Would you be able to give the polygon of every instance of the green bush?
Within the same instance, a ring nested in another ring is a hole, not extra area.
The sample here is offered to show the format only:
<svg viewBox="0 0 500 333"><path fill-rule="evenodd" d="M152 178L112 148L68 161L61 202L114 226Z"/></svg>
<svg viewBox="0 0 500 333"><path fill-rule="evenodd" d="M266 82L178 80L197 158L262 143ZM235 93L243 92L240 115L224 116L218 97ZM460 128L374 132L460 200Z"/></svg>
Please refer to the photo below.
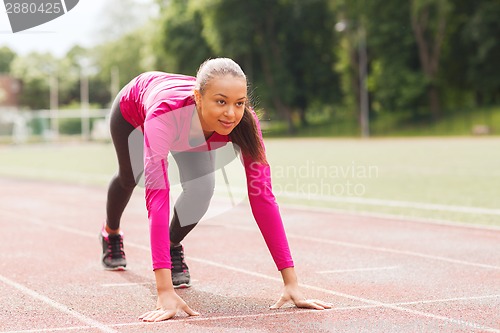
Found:
<svg viewBox="0 0 500 333"><path fill-rule="evenodd" d="M80 135L82 132L82 126L81 119L79 118L68 118L64 119L64 118L59 120L59 133L65 135ZM100 118L90 118L90 131L92 131L94 121Z"/></svg>

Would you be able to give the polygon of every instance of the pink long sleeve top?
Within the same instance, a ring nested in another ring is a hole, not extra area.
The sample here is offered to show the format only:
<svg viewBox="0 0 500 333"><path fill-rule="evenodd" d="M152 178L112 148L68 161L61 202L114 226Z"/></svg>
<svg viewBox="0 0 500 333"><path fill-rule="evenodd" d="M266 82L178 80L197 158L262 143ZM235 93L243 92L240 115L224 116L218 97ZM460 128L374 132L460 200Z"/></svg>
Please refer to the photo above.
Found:
<svg viewBox="0 0 500 333"><path fill-rule="evenodd" d="M229 137L215 132L203 144L196 146L191 145L189 138L192 117L195 110L193 94L196 78L188 76L158 72L146 72L133 79L122 91L120 107L124 119L137 128L141 129L144 135L144 167L146 204L150 226L150 238L153 269L172 268L170 255L169 226L170 203L169 196L170 189L167 171L167 157L169 152L211 150L216 149L231 141ZM278 206L272 191L269 165L254 162L243 154L243 163L246 175L249 200L252 212L278 270L294 266ZM256 120L260 138L262 143L262 135L257 118L254 114Z"/></svg>

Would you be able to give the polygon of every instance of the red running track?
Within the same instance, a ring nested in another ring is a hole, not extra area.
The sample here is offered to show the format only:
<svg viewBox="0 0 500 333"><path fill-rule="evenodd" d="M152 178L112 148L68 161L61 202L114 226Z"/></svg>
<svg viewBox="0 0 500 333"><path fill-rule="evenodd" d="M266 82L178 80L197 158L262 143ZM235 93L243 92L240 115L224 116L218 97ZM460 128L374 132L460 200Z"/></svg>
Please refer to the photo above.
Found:
<svg viewBox="0 0 500 333"><path fill-rule="evenodd" d="M303 292L310 298L318 298L334 303L334 309L321 311L297 309L290 306L275 311L267 308L278 299L281 289L280 277L259 233L248 206L244 203L215 217L201 222L184 242L194 287L178 292L192 308L200 312L202 316L189 318L183 315L162 323L142 323L136 317L155 306L154 276L151 270L146 213L141 189L136 191L125 213L122 224L129 269L122 272L105 272L99 263L100 247L97 237L104 215L105 189L96 187L82 187L51 183L0 179L1 194L0 199L0 332L319 332L500 332L500 229L443 225L334 212L324 212L286 207L281 208Z"/></svg>

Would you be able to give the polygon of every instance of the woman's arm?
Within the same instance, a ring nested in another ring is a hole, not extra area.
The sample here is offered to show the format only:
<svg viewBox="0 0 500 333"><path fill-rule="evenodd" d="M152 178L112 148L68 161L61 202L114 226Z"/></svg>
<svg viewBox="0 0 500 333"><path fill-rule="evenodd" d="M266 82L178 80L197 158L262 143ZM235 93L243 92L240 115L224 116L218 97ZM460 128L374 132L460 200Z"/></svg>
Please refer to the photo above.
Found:
<svg viewBox="0 0 500 333"><path fill-rule="evenodd" d="M291 301L298 307L302 308L323 309L331 308L331 304L317 300L306 300L299 290L299 286L292 258L278 206L274 195L272 191L270 166L254 162L244 155L244 163L247 179L247 183L249 199L253 214L274 260L276 265L282 276L284 284L283 292L280 298L271 308L275 309L279 308L284 304ZM258 118L254 115L260 140L264 148L264 144Z"/></svg>
<svg viewBox="0 0 500 333"><path fill-rule="evenodd" d="M278 205L272 190L271 177L271 170L269 165L253 161L249 156L243 154L243 162L246 174L248 195L251 208L254 217L276 265L279 270L294 266L282 220ZM255 121L259 139L265 153L265 148L259 121L255 113L251 111Z"/></svg>
<svg viewBox="0 0 500 333"><path fill-rule="evenodd" d="M176 133L176 128L168 114L148 118L144 124L144 161L145 183L146 204L150 226L150 235L151 251L158 295L157 305L155 310L144 313L139 318L144 321L159 321L173 318L179 310L183 310L189 315L198 315L198 313L192 310L174 291L171 275L170 243L169 234L170 191L167 172L168 168L167 157L170 150L170 144L173 140L172 133Z"/></svg>

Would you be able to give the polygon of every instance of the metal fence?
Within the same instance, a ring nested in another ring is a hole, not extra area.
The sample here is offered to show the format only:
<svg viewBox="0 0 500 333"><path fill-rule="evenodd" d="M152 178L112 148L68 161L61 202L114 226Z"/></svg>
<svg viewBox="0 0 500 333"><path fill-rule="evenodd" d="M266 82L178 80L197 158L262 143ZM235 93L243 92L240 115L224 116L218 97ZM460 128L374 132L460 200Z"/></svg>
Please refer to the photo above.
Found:
<svg viewBox="0 0 500 333"><path fill-rule="evenodd" d="M83 141L94 140L109 140L109 109L82 109L60 110L34 110L0 109L0 142L5 143L23 144L21 143L44 141L55 142L69 140L79 140Z"/></svg>

